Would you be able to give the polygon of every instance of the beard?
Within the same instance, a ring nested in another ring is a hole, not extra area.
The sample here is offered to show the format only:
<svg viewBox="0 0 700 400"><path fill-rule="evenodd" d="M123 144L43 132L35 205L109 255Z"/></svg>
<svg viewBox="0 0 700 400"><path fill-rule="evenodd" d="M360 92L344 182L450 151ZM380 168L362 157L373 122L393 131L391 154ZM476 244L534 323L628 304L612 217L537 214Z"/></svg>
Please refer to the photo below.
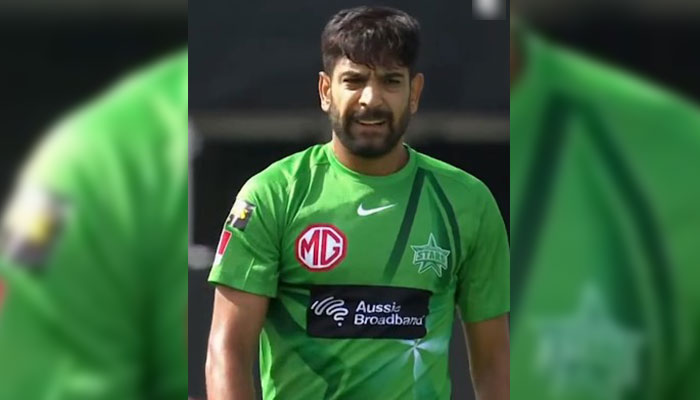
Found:
<svg viewBox="0 0 700 400"><path fill-rule="evenodd" d="M410 120L410 111L408 103L397 121L392 112L388 110L377 108L348 113L348 115L341 117L339 111L331 101L329 116L332 128L343 145L353 155L364 158L378 158L387 154L394 148L404 135ZM368 127L362 125L357 121L362 120L384 120L384 123L376 127L372 126Z"/></svg>

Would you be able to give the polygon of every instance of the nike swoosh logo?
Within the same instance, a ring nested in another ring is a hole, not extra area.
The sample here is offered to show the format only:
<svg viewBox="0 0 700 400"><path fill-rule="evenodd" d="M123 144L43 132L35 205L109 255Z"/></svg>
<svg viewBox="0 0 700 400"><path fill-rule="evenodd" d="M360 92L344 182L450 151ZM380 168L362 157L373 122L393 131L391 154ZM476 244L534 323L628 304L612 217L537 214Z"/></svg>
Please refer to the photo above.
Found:
<svg viewBox="0 0 700 400"><path fill-rule="evenodd" d="M385 206L380 207L371 209L364 209L362 204L361 203L357 210L357 214L360 216L366 216L374 214L393 207L397 205L396 204L392 204Z"/></svg>

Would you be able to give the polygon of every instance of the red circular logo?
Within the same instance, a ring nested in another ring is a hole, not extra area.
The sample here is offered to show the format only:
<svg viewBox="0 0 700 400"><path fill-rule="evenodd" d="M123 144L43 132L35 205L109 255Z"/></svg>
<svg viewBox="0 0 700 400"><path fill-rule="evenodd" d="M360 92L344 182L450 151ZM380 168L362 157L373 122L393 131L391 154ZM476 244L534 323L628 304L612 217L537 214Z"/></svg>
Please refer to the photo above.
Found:
<svg viewBox="0 0 700 400"><path fill-rule="evenodd" d="M314 272L330 270L334 268L345 258L347 250L347 239L344 233L336 227L330 224L311 224L296 238L296 257L300 264L309 270Z"/></svg>

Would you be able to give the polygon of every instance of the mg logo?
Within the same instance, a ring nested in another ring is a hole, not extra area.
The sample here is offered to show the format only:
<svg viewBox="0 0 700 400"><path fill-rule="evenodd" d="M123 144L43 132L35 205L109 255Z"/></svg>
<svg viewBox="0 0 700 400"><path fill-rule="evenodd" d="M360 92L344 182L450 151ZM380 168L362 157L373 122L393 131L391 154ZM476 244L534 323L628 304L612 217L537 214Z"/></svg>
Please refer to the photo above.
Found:
<svg viewBox="0 0 700 400"><path fill-rule="evenodd" d="M307 269L313 271L327 271L337 266L346 257L347 244L347 240L344 234L336 227L329 224L314 224L307 227L296 239L296 259Z"/></svg>

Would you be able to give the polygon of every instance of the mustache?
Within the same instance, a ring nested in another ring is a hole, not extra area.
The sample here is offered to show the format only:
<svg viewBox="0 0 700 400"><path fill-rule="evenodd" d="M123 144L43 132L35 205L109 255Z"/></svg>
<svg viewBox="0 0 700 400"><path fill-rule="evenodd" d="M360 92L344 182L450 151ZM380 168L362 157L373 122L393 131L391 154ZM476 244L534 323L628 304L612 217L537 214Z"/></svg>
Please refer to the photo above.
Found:
<svg viewBox="0 0 700 400"><path fill-rule="evenodd" d="M351 119L357 120L361 119L370 120L385 119L390 121L393 120L393 115L391 111L383 109L377 108L372 109L365 109L351 114Z"/></svg>

